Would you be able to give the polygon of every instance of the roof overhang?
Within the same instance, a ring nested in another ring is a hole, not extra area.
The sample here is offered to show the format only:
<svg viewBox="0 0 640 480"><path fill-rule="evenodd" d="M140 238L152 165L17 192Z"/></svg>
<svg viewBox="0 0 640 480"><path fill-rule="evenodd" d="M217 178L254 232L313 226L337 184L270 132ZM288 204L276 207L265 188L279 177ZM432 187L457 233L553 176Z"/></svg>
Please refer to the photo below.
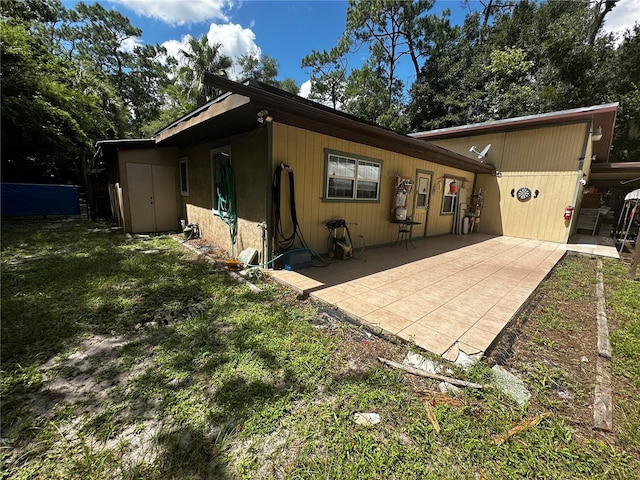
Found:
<svg viewBox="0 0 640 480"><path fill-rule="evenodd" d="M621 162L619 163L592 163L590 172L589 181L589 186L595 186L602 189L612 187L631 189L640 187L640 162Z"/></svg>
<svg viewBox="0 0 640 480"><path fill-rule="evenodd" d="M252 103L250 98L240 95L226 94L213 100L193 111L156 133L154 137L157 144L164 146L184 146L232 136L239 133L253 129L259 126L256 120L256 107Z"/></svg>
<svg viewBox="0 0 640 480"><path fill-rule="evenodd" d="M612 142L618 106L617 102L606 104L535 115L518 117L507 119L434 130L410 134L410 136L424 140L433 140L490 134L500 132L520 130L575 123L591 122L592 128L602 127L602 139L593 142L593 152L596 156L596 162L604 162L608 160Z"/></svg>
<svg viewBox="0 0 640 480"><path fill-rule="evenodd" d="M228 137L234 134L250 131L259 127L258 112L267 110L270 117L276 122L391 151L413 157L477 173L495 173L494 167L447 150L443 148L378 126L320 104L255 81L239 83L205 72L204 83L229 92L180 119L157 133L155 137L158 146L182 146L197 142Z"/></svg>
<svg viewBox="0 0 640 480"><path fill-rule="evenodd" d="M106 156L108 156L120 150L151 148L155 148L155 139L151 138L149 139L110 139L97 141L95 145L94 160L99 160Z"/></svg>

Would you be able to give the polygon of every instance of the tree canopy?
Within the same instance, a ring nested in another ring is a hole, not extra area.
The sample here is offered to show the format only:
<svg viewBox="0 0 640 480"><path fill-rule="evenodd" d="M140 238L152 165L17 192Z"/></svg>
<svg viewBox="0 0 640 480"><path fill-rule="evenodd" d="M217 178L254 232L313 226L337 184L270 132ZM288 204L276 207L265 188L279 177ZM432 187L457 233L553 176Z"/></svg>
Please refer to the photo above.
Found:
<svg viewBox="0 0 640 480"><path fill-rule="evenodd" d="M203 73L207 71L227 76L235 64L245 69L242 59L233 59L222 53L221 46L210 42L206 35L190 39L176 60L160 45L139 44L138 40L143 32L118 11L106 9L98 3L77 3L73 9L67 9L60 0L3 0L2 15L1 87L2 91L2 180L11 182L84 183L84 169L92 157L95 143L99 139L148 137L168 123L218 94L202 84ZM299 88L292 79L277 80L278 68L276 60L264 55L247 72L270 84L297 93Z"/></svg>
<svg viewBox="0 0 640 480"><path fill-rule="evenodd" d="M618 101L620 105L611 158L620 161L640 161L640 28L638 24L618 38L603 31L604 20L619 0L563 1L485 0L480 11L469 10L462 25L451 25L449 11L433 14L434 0L348 0L344 33L332 49L312 52L301 60L311 79L311 98L400 132L433 129ZM147 137L218 93L201 84L203 71L255 79L297 94L300 88L292 78L279 79L277 59L262 54L231 58L205 35L191 39L175 59L160 45L139 44L142 33L126 16L95 3L65 7L61 0L3 0L1 33L2 143L2 181L83 183L83 171L98 139ZM356 52L365 61L349 69L348 59Z"/></svg>
<svg viewBox="0 0 640 480"><path fill-rule="evenodd" d="M435 4L430 0L386 0L362 1L350 0L346 15L345 30L336 47L327 51L312 53L301 62L311 75L312 97L384 126L401 131L427 130L619 101L620 105L612 155L615 160L640 160L638 72L640 68L640 55L638 51L638 24L617 42L614 36L603 31L605 17L615 7L617 0L570 1L488 0L481 3L482 10L468 12L462 25L451 25L447 9L438 16L430 12ZM363 66L347 70L348 53L361 52L363 47L368 49L368 57ZM400 62L405 62L407 74L400 76Z"/></svg>

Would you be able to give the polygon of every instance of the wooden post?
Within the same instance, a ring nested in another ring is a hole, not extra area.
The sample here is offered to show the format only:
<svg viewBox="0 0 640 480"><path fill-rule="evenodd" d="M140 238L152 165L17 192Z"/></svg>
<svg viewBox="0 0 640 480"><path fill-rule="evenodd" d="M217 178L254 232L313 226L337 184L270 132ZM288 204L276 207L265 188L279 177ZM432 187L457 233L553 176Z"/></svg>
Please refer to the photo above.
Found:
<svg viewBox="0 0 640 480"><path fill-rule="evenodd" d="M636 238L634 252L632 259L632 261L629 272L629 277L631 280L635 280L636 273L638 265L640 262L640 228L638 234Z"/></svg>
<svg viewBox="0 0 640 480"><path fill-rule="evenodd" d="M597 314L597 328L598 334L597 345L598 355L610 359L611 357L611 346L609 338L608 321L606 313L606 304L604 296L604 291L603 268L602 261L599 257L597 261L596 284Z"/></svg>
<svg viewBox="0 0 640 480"><path fill-rule="evenodd" d="M594 396L594 406L593 410L594 418L594 428L607 431L613 431L613 402L612 395L611 378L607 368L608 361L598 356L596 366L596 382Z"/></svg>

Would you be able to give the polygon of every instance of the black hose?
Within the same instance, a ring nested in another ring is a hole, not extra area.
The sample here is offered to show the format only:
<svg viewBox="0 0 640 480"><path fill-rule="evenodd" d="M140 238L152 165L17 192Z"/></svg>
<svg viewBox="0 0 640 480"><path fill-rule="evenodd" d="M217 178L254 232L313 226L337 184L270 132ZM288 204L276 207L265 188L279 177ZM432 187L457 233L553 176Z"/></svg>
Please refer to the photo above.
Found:
<svg viewBox="0 0 640 480"><path fill-rule="evenodd" d="M292 247L297 237L304 248L309 248L302 234L298 220L295 199L295 183L293 170L287 165L281 163L275 170L272 184L273 192L274 211L276 235L276 241L280 249L287 250ZM285 235L282 225L281 206L281 174L284 169L288 170L290 195L290 200L289 207L293 230L290 235Z"/></svg>

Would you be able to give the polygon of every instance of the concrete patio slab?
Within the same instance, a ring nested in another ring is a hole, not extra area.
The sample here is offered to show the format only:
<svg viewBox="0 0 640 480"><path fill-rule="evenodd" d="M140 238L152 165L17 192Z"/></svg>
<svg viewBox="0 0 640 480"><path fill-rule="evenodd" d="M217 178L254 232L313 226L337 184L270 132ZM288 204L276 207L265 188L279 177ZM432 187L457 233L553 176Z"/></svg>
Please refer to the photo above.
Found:
<svg viewBox="0 0 640 480"><path fill-rule="evenodd" d="M307 268L299 271L273 270L268 271L275 279L316 299L331 304L353 319L411 342L426 350L453 361L460 351L468 355L484 353L565 253L572 248L572 244L562 244L502 236L475 233L468 235L451 235L414 240L415 249L385 246L367 249L352 259L337 261L321 268ZM614 256L615 247L607 245L589 248L578 244L582 253Z"/></svg>

